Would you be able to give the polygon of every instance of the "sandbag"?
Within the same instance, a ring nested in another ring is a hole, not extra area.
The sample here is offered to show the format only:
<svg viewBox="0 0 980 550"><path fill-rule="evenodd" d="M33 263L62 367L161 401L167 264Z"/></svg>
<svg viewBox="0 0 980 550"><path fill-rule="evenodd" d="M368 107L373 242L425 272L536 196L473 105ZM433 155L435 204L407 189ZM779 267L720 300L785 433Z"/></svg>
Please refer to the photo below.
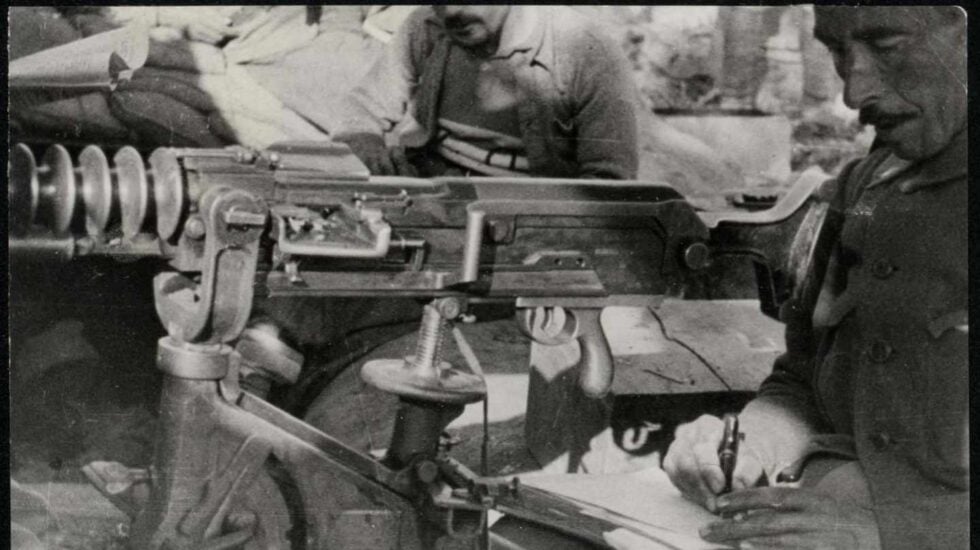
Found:
<svg viewBox="0 0 980 550"><path fill-rule="evenodd" d="M224 54L221 49L206 43L185 40L171 41L163 41L151 39L146 66L176 69L195 73L212 75L225 73L227 69L227 64Z"/></svg>
<svg viewBox="0 0 980 550"><path fill-rule="evenodd" d="M79 39L84 36L57 12L56 8L44 6L13 6L8 9L8 60L14 60L53 47L68 43Z"/></svg>
<svg viewBox="0 0 980 550"><path fill-rule="evenodd" d="M130 130L114 117L103 92L92 92L79 95L37 91L22 92L10 93L10 120L16 124L21 125L28 135L48 136L55 139L66 141L86 141L98 143L115 142L124 142L132 137Z"/></svg>
<svg viewBox="0 0 980 550"><path fill-rule="evenodd" d="M325 139L324 135L314 136L289 132L281 126L258 120L234 111L211 112L208 119L212 133L232 142L255 148L264 148L274 143L282 141L297 140Z"/></svg>
<svg viewBox="0 0 980 550"><path fill-rule="evenodd" d="M340 104L344 96L364 75L383 52L384 44L361 33L347 30L324 31L308 46L288 54L274 64L250 65L242 66L257 83L273 94L287 107L328 132L338 125L342 116Z"/></svg>
<svg viewBox="0 0 980 550"><path fill-rule="evenodd" d="M220 80L216 78L200 78L201 87L210 94L223 118L235 131L241 144L256 147L264 147L281 140L308 140L325 139L325 134L291 110L286 108L274 95L255 81L241 65L234 65L229 68L226 79Z"/></svg>
<svg viewBox="0 0 980 550"><path fill-rule="evenodd" d="M215 111L208 114L207 119L207 123L210 130L213 134L231 143L241 143L235 130L228 121L224 118L220 112Z"/></svg>
<svg viewBox="0 0 980 550"><path fill-rule="evenodd" d="M190 82L188 78L183 77L189 73L164 69L144 68L135 72L132 80L120 84L116 90L123 91L147 91L165 94L204 113L209 113L218 109L209 94Z"/></svg>
<svg viewBox="0 0 980 550"><path fill-rule="evenodd" d="M228 141L254 147L265 147L277 141L289 140L324 139L325 134L291 110L287 109L273 94L255 82L240 65L232 65L224 75L210 74L200 74L184 71L160 69L145 69L148 75L174 81L173 86L161 91L130 89L127 93L150 93L160 95L175 103L182 103L185 108L193 112L187 129L179 133L185 137L198 136L198 131L191 128L208 128L208 133L224 142ZM168 96L163 91L178 91L187 95ZM137 108L138 104L131 104L129 108ZM179 101L189 99L193 98L189 103Z"/></svg>
<svg viewBox="0 0 980 550"><path fill-rule="evenodd" d="M113 6L109 7L88 7L71 10L75 12L67 19L86 36L119 28L131 24L143 25L149 30L150 46L146 65L171 68L207 74L220 74L224 72L226 64L222 50L212 45L186 39L184 29L167 26L156 26L158 8L143 6Z"/></svg>
<svg viewBox="0 0 980 550"><path fill-rule="evenodd" d="M189 71L157 69L153 74L178 80L196 88L208 96L213 105L212 109L226 113L234 113L239 116L246 116L272 124L278 124L283 107L282 103L269 92L260 86L237 66L231 66L226 74L199 74Z"/></svg>
<svg viewBox="0 0 980 550"><path fill-rule="evenodd" d="M274 6L267 10L254 15L251 19L240 24L240 35L229 42L223 49L225 55L229 63L272 63L285 54L308 45L318 35L318 25L307 23L307 6Z"/></svg>
<svg viewBox="0 0 980 550"><path fill-rule="evenodd" d="M206 115L184 103L162 93L143 91L118 91L110 97L111 112L119 119L136 130L144 142L151 145L203 147L220 147L226 145L225 141L211 133Z"/></svg>

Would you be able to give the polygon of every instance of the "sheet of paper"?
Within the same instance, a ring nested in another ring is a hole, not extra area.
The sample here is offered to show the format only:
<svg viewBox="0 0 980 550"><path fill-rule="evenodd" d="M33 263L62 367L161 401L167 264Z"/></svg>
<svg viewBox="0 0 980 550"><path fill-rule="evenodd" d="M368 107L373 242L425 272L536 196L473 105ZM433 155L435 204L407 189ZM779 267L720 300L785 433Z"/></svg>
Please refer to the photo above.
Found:
<svg viewBox="0 0 980 550"><path fill-rule="evenodd" d="M698 534L698 529L718 518L702 507L682 497L664 472L656 467L630 473L601 475L573 474L528 474L520 476L522 483L573 499L583 505L582 513L604 518L623 526L622 532L612 532L607 538L618 547L638 550L668 548L691 550L726 548L704 541ZM641 535L647 535L650 540L642 542Z"/></svg>

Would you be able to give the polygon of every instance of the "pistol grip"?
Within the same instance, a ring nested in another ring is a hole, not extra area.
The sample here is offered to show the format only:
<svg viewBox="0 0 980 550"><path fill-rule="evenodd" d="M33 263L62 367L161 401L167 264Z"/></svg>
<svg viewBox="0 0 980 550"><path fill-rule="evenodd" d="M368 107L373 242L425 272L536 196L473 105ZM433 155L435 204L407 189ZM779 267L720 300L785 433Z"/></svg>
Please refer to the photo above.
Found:
<svg viewBox="0 0 980 550"><path fill-rule="evenodd" d="M611 351L600 322L601 309L578 309L573 312L578 321L577 339L580 345L581 352L579 386L588 397L597 399L605 396L611 388L613 377L613 360Z"/></svg>

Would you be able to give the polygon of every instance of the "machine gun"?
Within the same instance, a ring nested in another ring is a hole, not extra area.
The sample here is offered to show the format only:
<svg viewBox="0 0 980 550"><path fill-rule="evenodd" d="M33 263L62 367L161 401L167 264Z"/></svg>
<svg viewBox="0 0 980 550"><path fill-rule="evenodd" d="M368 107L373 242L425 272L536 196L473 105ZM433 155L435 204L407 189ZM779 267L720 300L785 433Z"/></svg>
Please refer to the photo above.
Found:
<svg viewBox="0 0 980 550"><path fill-rule="evenodd" d="M10 249L13 260L67 260L82 256L159 257L167 262L153 282L156 311L167 333L158 343L157 366L164 373L160 431L151 470L118 472L118 480L149 478L150 496L134 503L122 489L102 491L132 515L135 548L431 548L450 538L476 537L484 527L489 508L589 545L605 546L601 533L612 528L606 519L584 518L570 502L516 482L478 476L440 450L439 435L465 404L481 400L487 392L482 377L441 361L439 352L448 324L478 302L507 302L516 306L522 331L541 344L558 344L576 340L582 348L579 385L588 396L600 397L610 389L613 361L598 318L602 308L614 305L655 305L666 297L686 297L715 259L725 255L747 256L755 264L763 310L772 316L788 297L813 294L808 265L823 254L828 207L810 196L823 179L806 174L769 210L700 211L669 186L633 181L490 178L434 178L373 177L343 144L296 142L265 149L158 149L145 161L133 147L116 151L112 167L102 149L88 145L76 158L58 144L47 149L39 164L29 146L17 144L10 153ZM294 380L302 359L270 330L246 327L256 293L265 296L415 297L426 300L415 356L367 362L361 373L366 382L400 397L400 408L388 454L380 461L357 451L241 388L239 371L256 366L275 380Z"/></svg>

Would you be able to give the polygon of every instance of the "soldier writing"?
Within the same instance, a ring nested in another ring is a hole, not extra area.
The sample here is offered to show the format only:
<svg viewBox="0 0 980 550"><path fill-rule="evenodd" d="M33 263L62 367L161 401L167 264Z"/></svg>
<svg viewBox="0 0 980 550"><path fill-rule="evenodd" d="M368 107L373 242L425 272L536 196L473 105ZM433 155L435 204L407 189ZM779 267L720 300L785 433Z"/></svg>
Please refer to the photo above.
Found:
<svg viewBox="0 0 980 550"><path fill-rule="evenodd" d="M683 494L728 517L704 528L704 539L752 548L842 548L883 549L967 548L969 543L968 446L968 302L966 17L957 7L816 7L816 36L830 48L845 85L845 102L877 130L871 153L845 169L826 190L831 205L845 220L824 271L819 297L789 302L783 309L788 349L740 417L745 439L739 447L733 492L719 497L724 482L717 454L723 423L707 415L679 428L663 466ZM791 486L772 486L781 479L801 479Z"/></svg>

